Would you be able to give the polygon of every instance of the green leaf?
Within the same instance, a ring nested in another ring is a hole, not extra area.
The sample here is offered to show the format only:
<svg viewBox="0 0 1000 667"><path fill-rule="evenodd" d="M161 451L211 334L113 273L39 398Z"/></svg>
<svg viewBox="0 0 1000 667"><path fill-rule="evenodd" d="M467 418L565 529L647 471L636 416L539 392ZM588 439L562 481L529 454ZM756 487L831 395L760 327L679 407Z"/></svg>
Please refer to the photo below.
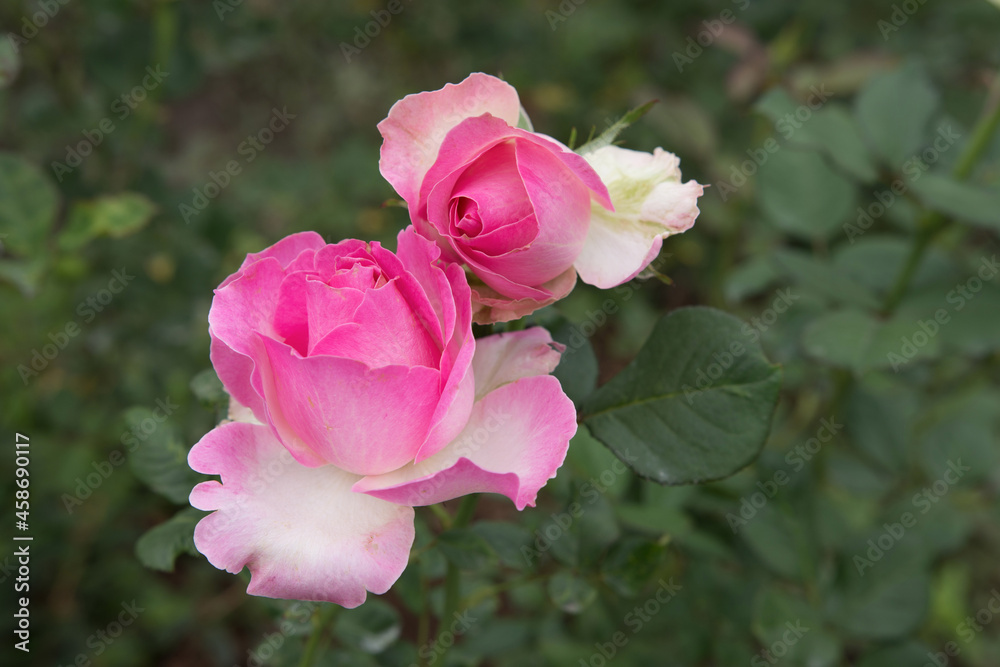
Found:
<svg viewBox="0 0 1000 667"><path fill-rule="evenodd" d="M528 565L525 555L522 551L522 547L531 546L534 538L527 530L516 524L496 521L478 521L468 529L476 535L484 540L497 555L503 564L511 568L523 569Z"/></svg>
<svg viewBox="0 0 1000 667"><path fill-rule="evenodd" d="M1000 229L1000 191L954 180L950 177L934 173L927 173L913 184L913 191L917 198L929 208L972 224L996 231Z"/></svg>
<svg viewBox="0 0 1000 667"><path fill-rule="evenodd" d="M171 424L167 423L148 408L131 408L124 414L136 446L130 457L130 464L135 474L155 492L178 504L186 504L191 490L203 477L191 469L187 463L188 450L178 439Z"/></svg>
<svg viewBox="0 0 1000 667"><path fill-rule="evenodd" d="M797 237L810 240L827 238L841 229L841 225L848 220L855 208L855 188L853 183L827 165L821 156L814 152L784 148L773 155L759 167L758 181L760 204L764 215L781 230Z"/></svg>
<svg viewBox="0 0 1000 667"><path fill-rule="evenodd" d="M493 555L493 551L487 542L475 532L468 528L447 530L438 536L438 548L450 562L460 569L465 570L473 570L480 569L486 565Z"/></svg>
<svg viewBox="0 0 1000 667"><path fill-rule="evenodd" d="M567 572L561 571L549 579L548 590L551 599L562 611L573 614L579 614L591 604L597 597L597 591L586 581Z"/></svg>
<svg viewBox="0 0 1000 667"><path fill-rule="evenodd" d="M844 106L831 102L816 111L797 103L783 89L770 90L757 104L755 108L775 123L775 129L792 144L822 152L838 167L846 173L864 182L876 181L878 174L856 121ZM799 113L804 108L810 110L809 116Z"/></svg>
<svg viewBox="0 0 1000 667"><path fill-rule="evenodd" d="M912 440L911 427L918 409L916 396L903 387L891 386L878 391L870 387L858 387L851 396L844 421L855 444L862 452L891 473L903 469L907 463L909 444Z"/></svg>
<svg viewBox="0 0 1000 667"><path fill-rule="evenodd" d="M181 510L167 521L154 527L142 535L136 543L135 552L140 562L146 567L160 571L173 572L176 558L181 554L186 553L192 555L198 554L194 544L193 534L195 526L206 513L190 507Z"/></svg>
<svg viewBox="0 0 1000 667"><path fill-rule="evenodd" d="M553 374L560 382L565 393L578 407L596 388L598 376L598 362L592 345L587 337L583 335L580 327L565 323L552 330L553 339L567 346Z"/></svg>
<svg viewBox="0 0 1000 667"><path fill-rule="evenodd" d="M875 648L870 652L866 653L858 663L857 667L913 667L929 664L929 649L924 645L913 642L881 648Z"/></svg>
<svg viewBox="0 0 1000 667"><path fill-rule="evenodd" d="M892 563L880 562L875 564L878 571L870 570L867 577L856 576L853 564L848 566L852 575L845 591L838 591L831 595L830 606L834 621L851 637L861 639L888 639L905 635L916 629L924 618L928 604L930 582L926 572L913 568L892 567Z"/></svg>
<svg viewBox="0 0 1000 667"><path fill-rule="evenodd" d="M334 634L344 645L367 654L375 655L383 652L401 636L402 622L399 611L383 600L370 596L364 604L347 614L340 614L334 629Z"/></svg>
<svg viewBox="0 0 1000 667"><path fill-rule="evenodd" d="M660 320L639 355L621 373L599 389L582 405L583 421L591 432L639 475L663 484L689 484L727 477L751 462L758 454L769 434L771 419L781 385L781 370L765 359L758 344L741 334L745 324L733 316L712 309L698 307L677 309Z"/></svg>
<svg viewBox="0 0 1000 667"><path fill-rule="evenodd" d="M16 78L21 66L21 60L13 39L9 38L0 40L0 90L8 87Z"/></svg>
<svg viewBox="0 0 1000 667"><path fill-rule="evenodd" d="M664 544L630 535L613 545L601 566L601 573L604 580L621 595L632 597L638 594L659 570L666 554L666 548Z"/></svg>
<svg viewBox="0 0 1000 667"><path fill-rule="evenodd" d="M59 199L57 190L43 172L32 164L11 153L0 153L0 233L6 235L0 239L13 253L39 259L44 250L49 232L55 220Z"/></svg>
<svg viewBox="0 0 1000 667"><path fill-rule="evenodd" d="M204 407L211 408L217 407L223 405L227 399L227 395L219 378L214 369L210 367L199 372L192 378L189 385L192 391Z"/></svg>
<svg viewBox="0 0 1000 667"><path fill-rule="evenodd" d="M2 259L0 263L0 279L15 286L27 297L33 297L37 292L40 282L45 272L46 264L42 259L28 260Z"/></svg>
<svg viewBox="0 0 1000 667"><path fill-rule="evenodd" d="M577 153L582 155L613 144L620 133L643 117L658 101L654 100L633 109L628 112L604 131L598 136L590 140L583 145L576 149Z"/></svg>
<svg viewBox="0 0 1000 667"><path fill-rule="evenodd" d="M848 368L859 374L874 369L891 367L897 370L912 362L936 357L939 351L939 339L922 332L917 322L904 317L883 322L866 313L852 309L844 309L824 314L812 321L803 332L802 342L806 352L815 358L837 367Z"/></svg>
<svg viewBox="0 0 1000 667"><path fill-rule="evenodd" d="M875 77L868 83L855 100L855 114L868 140L889 167L899 170L905 161L914 156L925 144L927 126L939 107L939 97L922 68L912 62L895 71Z"/></svg>
<svg viewBox="0 0 1000 667"><path fill-rule="evenodd" d="M873 310L880 306L880 302L868 288L837 271L830 263L799 250L783 249L773 253L773 261L776 267L801 286L831 301Z"/></svg>
<svg viewBox="0 0 1000 667"><path fill-rule="evenodd" d="M75 203L71 211L66 229L59 236L59 247L66 251L76 250L97 237L122 238L136 232L147 224L157 210L155 206L146 196L136 193L125 193L102 197L89 201Z"/></svg>
<svg viewBox="0 0 1000 667"><path fill-rule="evenodd" d="M804 526L793 517L776 507L773 500L762 507L739 527L739 533L752 550L769 569L782 576L789 578L798 578L803 575L799 540L806 539Z"/></svg>

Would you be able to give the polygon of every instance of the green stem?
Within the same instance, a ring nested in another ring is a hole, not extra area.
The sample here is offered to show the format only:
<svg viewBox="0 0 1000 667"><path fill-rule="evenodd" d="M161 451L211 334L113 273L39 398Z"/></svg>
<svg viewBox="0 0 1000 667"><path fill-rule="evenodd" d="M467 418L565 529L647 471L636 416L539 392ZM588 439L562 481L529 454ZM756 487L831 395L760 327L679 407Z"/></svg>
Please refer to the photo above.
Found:
<svg viewBox="0 0 1000 667"><path fill-rule="evenodd" d="M335 617L340 608L335 605L330 604L314 617L312 632L304 649L302 657L299 663L299 667L310 667L314 660L318 648L323 637L323 630Z"/></svg>
<svg viewBox="0 0 1000 667"><path fill-rule="evenodd" d="M905 295L910 281L918 268L925 252L937 234L948 226L949 220L936 211L929 211L922 217L915 242L905 263L886 299L883 309L885 315L891 314ZM952 171L953 178L960 181L968 178L977 162L988 147L996 130L1000 125L1000 99L990 99L982 116L973 130L972 136L960 155ZM1000 74L996 81L1000 85Z"/></svg>
<svg viewBox="0 0 1000 667"><path fill-rule="evenodd" d="M441 618L441 625L443 628L458 611L460 599L460 570L449 560L447 567L445 579L445 601L444 608ZM474 515L479 498L478 494L471 494L464 497L452 522L452 528L461 528L468 525Z"/></svg>
<svg viewBox="0 0 1000 667"><path fill-rule="evenodd" d="M519 331L525 329L527 323L525 318L521 318L507 323L506 325L505 332L510 332Z"/></svg>

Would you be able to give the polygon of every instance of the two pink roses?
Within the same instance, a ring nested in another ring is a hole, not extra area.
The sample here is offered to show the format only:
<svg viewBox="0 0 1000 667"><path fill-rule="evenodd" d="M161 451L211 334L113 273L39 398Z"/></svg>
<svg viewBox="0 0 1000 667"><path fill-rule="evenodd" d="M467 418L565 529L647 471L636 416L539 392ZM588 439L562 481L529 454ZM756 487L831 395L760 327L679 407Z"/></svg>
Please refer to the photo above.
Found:
<svg viewBox="0 0 1000 667"><path fill-rule="evenodd" d="M498 79L475 73L461 84L401 99L383 123L382 173L408 203L413 224L399 234L397 252L353 239L329 246L314 232L298 233L247 259L217 290L209 317L213 364L231 398L230 420L210 431L188 454L192 469L222 478L197 485L191 495L192 506L215 511L196 526L195 545L216 566L235 573L248 566L253 576L247 592L273 597L332 601L350 608L363 603L367 591L384 594L405 568L414 536L414 508L478 492L500 492L523 510L562 464L576 427L575 409L551 373L563 350L542 327L474 339L471 323L512 320L566 295L577 277L606 288L632 278L655 257L663 237L692 225L702 186L681 183L676 157L661 151L649 155L608 146L582 158L552 139L516 128L521 109L515 90Z"/></svg>

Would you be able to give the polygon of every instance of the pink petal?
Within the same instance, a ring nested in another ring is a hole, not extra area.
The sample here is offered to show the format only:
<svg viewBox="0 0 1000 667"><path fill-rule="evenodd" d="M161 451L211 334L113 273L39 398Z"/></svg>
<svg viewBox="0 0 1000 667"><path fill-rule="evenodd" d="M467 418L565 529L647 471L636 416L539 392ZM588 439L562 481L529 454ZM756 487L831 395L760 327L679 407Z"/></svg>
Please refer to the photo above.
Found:
<svg viewBox="0 0 1000 667"><path fill-rule="evenodd" d="M503 385L525 377L550 374L557 366L565 346L554 342L549 332L544 327L533 327L520 331L496 334L480 338L477 342L476 354L473 360L473 369L476 380L476 398L479 399Z"/></svg>
<svg viewBox="0 0 1000 667"><path fill-rule="evenodd" d="M413 509L350 491L359 478L332 466L306 468L295 461L265 426L233 422L211 430L188 454L189 465L198 472L221 476L221 481L202 482L191 491L190 502L196 508L215 512L198 522L194 535L195 545L215 567L237 574L248 566L252 575L247 593L274 598L327 601L351 608L364 603L367 593L385 594L406 567L414 536Z"/></svg>
<svg viewBox="0 0 1000 667"><path fill-rule="evenodd" d="M306 250L317 250L326 244L317 232L307 231L289 235L261 252L248 254L241 265L239 271L231 275L220 285L220 289L236 278L247 267L265 258L272 257L276 259L283 268L288 266Z"/></svg>
<svg viewBox="0 0 1000 667"><path fill-rule="evenodd" d="M448 84L440 90L409 95L392 106L386 119L377 125L383 139L379 165L380 171L400 196L412 206L416 203L421 184L425 175L437 158L442 142L450 130L467 118L489 113L513 126L517 124L520 111L520 102L515 89L498 78L475 72L458 84Z"/></svg>
<svg viewBox="0 0 1000 667"><path fill-rule="evenodd" d="M432 457L384 475L363 477L353 488L382 499L401 504L428 505L476 492L494 492L508 496L519 510L534 504L538 491L556 472L564 460L571 439L577 429L575 408L552 376L524 377L496 389L475 404L468 424L453 442Z"/></svg>
<svg viewBox="0 0 1000 667"><path fill-rule="evenodd" d="M297 460L308 466L329 463L355 474L380 474L396 468L412 460L428 434L441 391L439 370L422 367L389 366L373 370L359 361L322 355L302 358L290 346L272 339L262 339L270 364L262 365L263 392L270 422L281 440Z"/></svg>
<svg viewBox="0 0 1000 667"><path fill-rule="evenodd" d="M576 270L571 267L562 274L538 288L526 288L512 284L507 287L506 292L525 293L529 295L519 298L513 298L500 293L487 284L477 284L472 289L472 298L474 311L473 321L479 324L488 324L519 319L566 296L574 287L576 280ZM501 279L496 276L489 276L494 283ZM488 276L484 271L482 277Z"/></svg>

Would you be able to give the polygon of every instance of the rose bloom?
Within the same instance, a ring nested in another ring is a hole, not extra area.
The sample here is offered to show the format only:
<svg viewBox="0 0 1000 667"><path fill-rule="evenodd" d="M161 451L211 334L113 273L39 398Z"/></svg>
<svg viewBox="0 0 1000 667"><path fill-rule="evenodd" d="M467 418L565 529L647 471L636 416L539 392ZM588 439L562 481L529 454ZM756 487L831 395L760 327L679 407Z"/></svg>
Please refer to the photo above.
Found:
<svg viewBox="0 0 1000 667"><path fill-rule="evenodd" d="M586 282L605 289L632 279L657 256L664 236L689 229L698 214L697 201L703 187L693 182L682 184L675 157L661 150L653 155L609 147L581 157L553 138L517 127L522 111L516 89L497 78L476 72L457 85L450 84L437 91L409 95L396 103L378 127L383 137L379 170L408 205L411 221L419 234L438 243L446 260L466 265L473 274L472 287L475 321L485 323L516 319L565 296L574 286L577 274Z"/></svg>
<svg viewBox="0 0 1000 667"><path fill-rule="evenodd" d="M222 477L194 487L191 505L215 512L198 522L195 545L217 567L236 573L249 566L252 576L247 592L270 597L332 601L349 608L363 603L367 591L384 594L406 566L414 535L413 506L432 504L477 491L506 494L520 510L534 503L536 494L561 465L577 425L574 407L552 375L562 350L541 327L474 340L472 335L470 289L459 266L439 262L439 249L410 229L399 234L397 253L353 239L329 246L312 232L292 235L260 253L253 254L217 288L209 316L212 362L231 399L231 420L210 431L189 453L189 464L197 471Z"/></svg>

